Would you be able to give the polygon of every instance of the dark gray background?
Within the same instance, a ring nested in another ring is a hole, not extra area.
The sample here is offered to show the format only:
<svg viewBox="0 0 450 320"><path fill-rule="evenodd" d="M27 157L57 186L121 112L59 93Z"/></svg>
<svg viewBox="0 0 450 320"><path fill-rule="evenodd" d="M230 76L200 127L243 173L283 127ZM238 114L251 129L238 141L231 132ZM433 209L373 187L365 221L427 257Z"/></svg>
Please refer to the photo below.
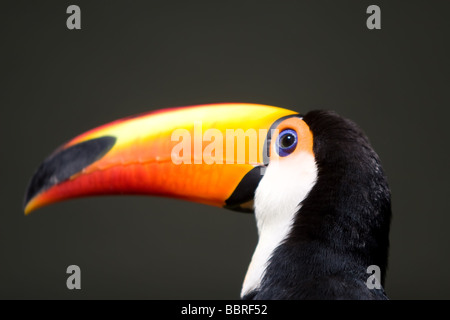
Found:
<svg viewBox="0 0 450 320"><path fill-rule="evenodd" d="M27 183L36 168L45 157L63 142L86 130L118 118L158 108L216 102L249 102L274 105L293 109L303 113L313 109L332 109L356 122L364 129L381 158L392 189L394 218L392 223L390 261L386 289L392 299L450 298L449 173L448 129L449 115L449 1L141 1L11 1L2 4L0 24L1 40L1 142L0 287L0 298L81 298L206 299L239 298L240 287L258 237L253 216L176 200L146 197L112 197L75 200L47 207L27 217L22 213L22 201ZM69 291L66 287L66 267L72 264L80 265L82 273L82 291ZM66 7L78 3L82 13L82 30L72 32L66 28ZM366 7L377 3L382 9L382 30L371 31L366 28Z"/></svg>

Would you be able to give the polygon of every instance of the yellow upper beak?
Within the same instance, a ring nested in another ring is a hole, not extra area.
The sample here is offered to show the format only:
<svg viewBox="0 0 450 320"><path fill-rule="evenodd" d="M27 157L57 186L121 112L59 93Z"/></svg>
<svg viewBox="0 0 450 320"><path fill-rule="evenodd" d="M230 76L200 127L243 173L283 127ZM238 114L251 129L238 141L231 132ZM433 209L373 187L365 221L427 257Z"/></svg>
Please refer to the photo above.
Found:
<svg viewBox="0 0 450 320"><path fill-rule="evenodd" d="M224 206L236 209L243 209L246 202L250 201L260 178L260 171L252 170L264 164L265 148L270 130L277 120L298 113L285 109L262 105L234 103L196 106L162 110L120 120L102 126L80 135L61 147L42 163L33 177L27 191L24 210L26 214L40 207L62 200L84 196L108 194L133 194L154 195L174 197L216 206Z"/></svg>

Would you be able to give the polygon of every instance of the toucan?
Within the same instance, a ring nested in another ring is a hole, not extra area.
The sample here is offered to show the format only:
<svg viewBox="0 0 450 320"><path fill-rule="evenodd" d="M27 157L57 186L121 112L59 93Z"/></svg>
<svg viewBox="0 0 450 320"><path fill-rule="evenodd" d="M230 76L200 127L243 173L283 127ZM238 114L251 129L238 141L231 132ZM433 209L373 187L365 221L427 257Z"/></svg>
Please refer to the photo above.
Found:
<svg viewBox="0 0 450 320"><path fill-rule="evenodd" d="M243 283L241 299L387 299L384 287L388 256L391 203L390 191L380 160L363 131L353 122L332 111L316 110L303 115L287 109L265 105L241 103L221 103L159 110L118 120L86 132L70 140L55 151L40 165L30 181L25 195L24 208L25 214L49 204L68 199L97 195L133 194L172 197L238 211L254 213L258 231L258 242Z"/></svg>

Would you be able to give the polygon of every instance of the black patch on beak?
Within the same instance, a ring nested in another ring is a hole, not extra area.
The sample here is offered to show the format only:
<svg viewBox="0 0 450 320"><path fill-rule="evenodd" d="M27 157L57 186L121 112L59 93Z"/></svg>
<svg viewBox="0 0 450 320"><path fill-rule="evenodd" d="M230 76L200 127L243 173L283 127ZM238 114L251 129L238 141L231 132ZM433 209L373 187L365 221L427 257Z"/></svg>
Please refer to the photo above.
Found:
<svg viewBox="0 0 450 320"><path fill-rule="evenodd" d="M53 186L66 180L86 167L104 156L115 144L117 138L110 136L104 136L104 137L92 139L72 146L49 156L39 167L30 181L25 198L24 206L35 196L39 193L48 189Z"/></svg>
<svg viewBox="0 0 450 320"><path fill-rule="evenodd" d="M246 208L241 207L241 204L243 204L253 200L257 186L259 185L259 183L263 176L263 167L258 166L249 171L240 182L232 194L225 202L226 203L224 207L235 211L245 212L252 213L253 210Z"/></svg>

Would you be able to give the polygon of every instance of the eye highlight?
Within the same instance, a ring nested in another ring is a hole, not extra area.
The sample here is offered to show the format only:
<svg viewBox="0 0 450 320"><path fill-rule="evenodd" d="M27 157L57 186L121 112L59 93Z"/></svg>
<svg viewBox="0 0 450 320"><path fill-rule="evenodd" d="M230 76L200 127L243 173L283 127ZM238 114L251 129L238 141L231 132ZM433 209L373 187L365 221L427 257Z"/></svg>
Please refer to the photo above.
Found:
<svg viewBox="0 0 450 320"><path fill-rule="evenodd" d="M279 156L283 157L287 156L292 153L295 149L297 145L297 132L291 129L284 129L279 135L276 142L276 150L279 155Z"/></svg>

